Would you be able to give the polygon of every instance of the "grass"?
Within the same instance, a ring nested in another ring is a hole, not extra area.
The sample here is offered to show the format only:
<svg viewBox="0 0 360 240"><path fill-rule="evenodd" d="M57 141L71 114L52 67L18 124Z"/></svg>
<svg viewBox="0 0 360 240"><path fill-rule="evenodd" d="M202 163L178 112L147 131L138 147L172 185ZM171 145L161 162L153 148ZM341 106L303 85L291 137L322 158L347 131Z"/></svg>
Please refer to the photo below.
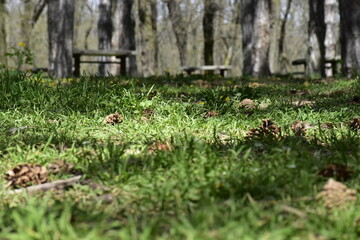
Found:
<svg viewBox="0 0 360 240"><path fill-rule="evenodd" d="M188 77L155 77L143 79L84 77L80 79L51 80L35 75L4 71L0 75L0 172L4 173L19 163L38 163L45 165L57 159L64 159L73 163L88 178L108 187L113 198L111 202L104 201L102 196L110 192L81 185L59 192L52 191L31 196L22 195L10 196L2 186L0 193L0 239L358 239L360 235L359 201L349 207L330 211L313 198L328 180L317 173L328 164L344 164L354 171L352 178L344 182L348 187L359 190L360 137L358 132L352 130L346 125L329 130L320 130L320 123L344 123L359 115L359 105L349 104L352 98L360 94L360 79L307 83L300 80L276 79L253 80ZM244 138L251 128L257 128L267 118L274 120L282 128L283 140L262 139L247 142ZM295 137L289 126L296 120L307 121L316 127L309 130L306 137ZM124 118L123 123L114 126L101 123L106 115L118 111ZM258 107L251 113L239 106L241 99L253 99ZM303 99L316 102L311 106L293 106L291 102ZM301 96L288 94L292 88L309 91L309 95ZM215 110L216 117L205 118L200 114ZM142 113L147 109L154 111L152 116Z"/></svg>

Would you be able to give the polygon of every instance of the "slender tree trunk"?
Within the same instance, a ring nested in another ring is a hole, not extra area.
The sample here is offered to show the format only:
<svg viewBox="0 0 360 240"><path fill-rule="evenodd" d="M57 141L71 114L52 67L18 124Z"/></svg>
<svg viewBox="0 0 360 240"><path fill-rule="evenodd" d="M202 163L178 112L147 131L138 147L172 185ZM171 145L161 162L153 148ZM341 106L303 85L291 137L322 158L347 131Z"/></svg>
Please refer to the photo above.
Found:
<svg viewBox="0 0 360 240"><path fill-rule="evenodd" d="M269 59L270 37L270 22L271 0L241 0L241 8L242 12L241 16L242 22L243 51L244 56L243 71L243 75L251 75L256 77L270 75Z"/></svg>
<svg viewBox="0 0 360 240"><path fill-rule="evenodd" d="M346 0L340 0L339 3L340 12L341 32L341 52L343 64L343 71L345 76L349 77L354 76L360 74L360 15L359 17L360 9L360 1L356 0L352 1Z"/></svg>
<svg viewBox="0 0 360 240"><path fill-rule="evenodd" d="M99 9L98 32L98 48L102 50L110 50L111 48L111 43L113 27L112 18L111 20L112 11L111 0L101 0L99 5ZM104 76L110 73L110 65L108 64L99 64L99 75ZM101 61L109 61L112 59L109 57L99 57L100 62Z"/></svg>
<svg viewBox="0 0 360 240"><path fill-rule="evenodd" d="M269 59L269 63L270 71L277 74L280 72L279 61L280 63L279 52L280 30L280 26L283 19L282 18L282 13L283 5L282 0L272 0L271 22L270 42Z"/></svg>
<svg viewBox="0 0 360 240"><path fill-rule="evenodd" d="M113 12L113 20L114 26L112 40L112 48L114 49L131 50L136 51L135 30L135 21L132 10L133 10L134 2L133 0L125 0L121 1L113 0L112 4ZM129 57L129 62L127 72L132 76L136 75L137 70L136 57L134 56ZM114 75L120 75L120 70L119 65L111 65L111 73Z"/></svg>
<svg viewBox="0 0 360 240"><path fill-rule="evenodd" d="M338 34L337 35L338 25L337 26L336 21L338 10L338 5L337 0L325 0L325 22L326 26L325 45L325 59L335 59L336 57L336 46ZM330 63L330 65L325 65L326 67L325 73L326 77L332 77L334 73Z"/></svg>
<svg viewBox="0 0 360 240"><path fill-rule="evenodd" d="M88 4L86 4L86 6L90 13L91 19L89 25L88 23L88 27L85 32L84 43L84 47L85 49L89 49L89 38L93 28L94 18L95 20L95 15L94 11L90 5Z"/></svg>
<svg viewBox="0 0 360 240"><path fill-rule="evenodd" d="M21 17L21 42L22 42L27 45L26 46L30 47L30 42L32 30L32 15L34 7L34 2L31 0L22 0L22 5L23 9Z"/></svg>
<svg viewBox="0 0 360 240"><path fill-rule="evenodd" d="M140 62L142 75L147 76L154 75L156 72L158 64L158 51L157 28L157 0L146 0L148 1L141 0L137 0L137 4L138 16L137 20L139 36L138 34L138 44L140 52Z"/></svg>
<svg viewBox="0 0 360 240"><path fill-rule="evenodd" d="M172 28L174 32L176 40L178 50L180 58L180 62L182 66L186 66L187 64L187 27L188 29L187 23L186 23L180 6L181 2L177 0L167 0L166 3L168 8L169 14L170 19L172 24Z"/></svg>
<svg viewBox="0 0 360 240"><path fill-rule="evenodd" d="M73 37L74 5L74 0L48 0L48 17L49 61L49 73L50 77L55 78L62 78L72 76L72 64L73 42Z"/></svg>
<svg viewBox="0 0 360 240"><path fill-rule="evenodd" d="M287 73L287 69L289 64L289 60L287 56L286 55L285 48L286 28L287 21L290 13L292 2L292 0L287 0L287 3L283 20L282 19L280 28L279 45L279 63L280 69L279 69L281 74L285 74Z"/></svg>
<svg viewBox="0 0 360 240"><path fill-rule="evenodd" d="M203 25L204 43L204 59L205 65L213 65L214 63L214 22L216 14L216 12L219 8L215 0L205 0L204 5Z"/></svg>
<svg viewBox="0 0 360 240"><path fill-rule="evenodd" d="M38 0L35 5L33 11L31 23L33 29L35 25L39 19L47 3L47 0Z"/></svg>
<svg viewBox="0 0 360 240"><path fill-rule="evenodd" d="M320 75L325 77L325 66L324 62L325 58L325 34L326 28L324 18L324 0L309 0L309 41L307 61L307 75L321 74Z"/></svg>
<svg viewBox="0 0 360 240"><path fill-rule="evenodd" d="M46 1L44 0L22 0L22 6L23 10L21 16L21 42L25 43L28 47L31 47L31 43L32 33L34 27L45 7L46 5Z"/></svg>
<svg viewBox="0 0 360 240"><path fill-rule="evenodd" d="M6 36L7 38L6 29L6 1L4 0L0 0L0 65L2 64L7 65L7 56L6 58L7 45Z"/></svg>

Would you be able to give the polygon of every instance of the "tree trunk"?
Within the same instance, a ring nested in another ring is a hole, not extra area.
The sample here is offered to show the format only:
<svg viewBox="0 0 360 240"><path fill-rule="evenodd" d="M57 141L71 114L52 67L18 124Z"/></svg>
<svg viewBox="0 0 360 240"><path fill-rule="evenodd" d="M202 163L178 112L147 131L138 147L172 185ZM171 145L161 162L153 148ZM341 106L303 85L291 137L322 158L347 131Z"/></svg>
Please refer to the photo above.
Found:
<svg viewBox="0 0 360 240"><path fill-rule="evenodd" d="M325 34L326 28L324 18L324 0L309 0L309 37L307 61L307 75L312 76L310 75L319 74L323 77L325 75L325 66L324 62L325 58Z"/></svg>
<svg viewBox="0 0 360 240"><path fill-rule="evenodd" d="M289 64L289 60L286 55L285 48L286 27L288 17L290 13L292 2L292 0L287 0L287 5L285 11L284 17L281 23L280 29L279 46L279 63L280 69L279 69L281 74L285 74L287 73L287 69Z"/></svg>
<svg viewBox="0 0 360 240"><path fill-rule="evenodd" d="M35 3L35 0L22 0L22 3L23 11L21 15L21 42L22 42L30 48L31 41L33 28L38 20L46 5L46 1L44 0L37 0Z"/></svg>
<svg viewBox="0 0 360 240"><path fill-rule="evenodd" d="M112 18L111 20L112 11L111 0L101 0L99 6L99 18L97 28L98 26L98 49L103 50L110 50L111 48L111 43L113 27ZM108 64L99 64L99 74L100 76L104 76L110 73L110 65ZM98 58L101 61L109 61L112 59L109 57L105 57L103 56Z"/></svg>
<svg viewBox="0 0 360 240"><path fill-rule="evenodd" d="M31 25L32 19L32 11L34 8L34 2L31 0L22 0L22 4L23 10L21 17L21 42L22 42L28 47L30 47L30 43L32 28L32 23Z"/></svg>
<svg viewBox="0 0 360 240"><path fill-rule="evenodd" d="M336 57L336 45L338 37L337 31L338 29L338 25L336 24L336 20L338 11L338 7L337 0L325 0L325 22L326 26L325 43L325 59L335 59ZM332 70L331 65L332 64L328 65L325 64L326 67L325 72L326 77L333 77L333 68Z"/></svg>
<svg viewBox="0 0 360 240"><path fill-rule="evenodd" d="M270 36L270 22L271 0L241 0L241 8L242 12L241 14L242 28L243 48L244 60L243 67L244 65L243 74L245 75L249 75L257 77L270 75L269 60Z"/></svg>
<svg viewBox="0 0 360 240"><path fill-rule="evenodd" d="M48 17L49 61L49 73L50 77L55 78L63 78L72 76L73 31L74 11L74 0L48 0Z"/></svg>
<svg viewBox="0 0 360 240"><path fill-rule="evenodd" d="M0 65L2 64L7 65L7 59L6 55L7 47L6 36L7 38L6 31L6 5L5 0L0 0Z"/></svg>
<svg viewBox="0 0 360 240"><path fill-rule="evenodd" d="M177 0L167 0L166 2L169 13L169 16L172 24L172 28L174 32L176 40L178 50L180 58L180 63L182 66L186 66L187 64L187 22L186 24L180 5L182 3Z"/></svg>
<svg viewBox="0 0 360 240"><path fill-rule="evenodd" d="M127 0L121 1L113 0L112 4L113 12L113 20L114 26L112 40L112 49L132 50L136 50L135 31L135 21L132 10L134 5L134 0ZM136 75L137 70L136 57L134 56L129 57L129 62L127 72L132 76ZM119 65L112 64L111 69L111 73L114 75L120 75L120 69Z"/></svg>
<svg viewBox="0 0 360 240"><path fill-rule="evenodd" d="M340 0L339 3L340 14L341 30L341 52L343 64L343 72L345 76L350 77L360 74L360 15L359 17L360 9L360 1L356 0L357 1Z"/></svg>
<svg viewBox="0 0 360 240"><path fill-rule="evenodd" d="M216 14L216 12L219 8L215 0L205 0L204 5L203 25L204 43L204 59L205 65L214 65L214 58L213 54L214 50L214 22Z"/></svg>
<svg viewBox="0 0 360 240"><path fill-rule="evenodd" d="M156 72L158 64L158 52L157 29L157 0L148 0L146 1L142 0L138 0L137 3L138 16L137 20L138 24L138 44L140 52L140 57L141 69L142 75L147 76L154 75Z"/></svg>
<svg viewBox="0 0 360 240"><path fill-rule="evenodd" d="M31 24L33 29L35 25L39 19L41 14L43 11L46 5L47 1L48 0L38 0L34 7L32 17Z"/></svg>

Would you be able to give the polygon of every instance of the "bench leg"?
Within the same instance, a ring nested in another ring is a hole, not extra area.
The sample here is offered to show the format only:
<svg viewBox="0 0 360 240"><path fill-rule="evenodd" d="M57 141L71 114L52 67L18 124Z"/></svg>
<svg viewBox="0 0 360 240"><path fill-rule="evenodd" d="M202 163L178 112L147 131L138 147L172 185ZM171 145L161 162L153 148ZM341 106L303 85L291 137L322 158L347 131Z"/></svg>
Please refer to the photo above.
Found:
<svg viewBox="0 0 360 240"><path fill-rule="evenodd" d="M80 59L81 55L74 55L74 76L76 77L80 77Z"/></svg>

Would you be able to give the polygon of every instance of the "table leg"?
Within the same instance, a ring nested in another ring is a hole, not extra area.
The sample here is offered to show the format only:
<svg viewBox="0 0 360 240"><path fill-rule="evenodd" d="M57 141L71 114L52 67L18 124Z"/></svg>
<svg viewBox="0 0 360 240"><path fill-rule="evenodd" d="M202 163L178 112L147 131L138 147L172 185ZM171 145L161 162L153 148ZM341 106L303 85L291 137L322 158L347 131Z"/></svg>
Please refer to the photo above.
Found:
<svg viewBox="0 0 360 240"><path fill-rule="evenodd" d="M76 77L80 77L80 59L81 55L75 54L73 55L74 59L74 76Z"/></svg>
<svg viewBox="0 0 360 240"><path fill-rule="evenodd" d="M220 69L220 75L223 77L227 76L226 75L226 69Z"/></svg>
<svg viewBox="0 0 360 240"><path fill-rule="evenodd" d="M120 70L120 75L125 76L126 76L126 67L127 69L126 62L126 56L122 56L120 57L121 61Z"/></svg>

